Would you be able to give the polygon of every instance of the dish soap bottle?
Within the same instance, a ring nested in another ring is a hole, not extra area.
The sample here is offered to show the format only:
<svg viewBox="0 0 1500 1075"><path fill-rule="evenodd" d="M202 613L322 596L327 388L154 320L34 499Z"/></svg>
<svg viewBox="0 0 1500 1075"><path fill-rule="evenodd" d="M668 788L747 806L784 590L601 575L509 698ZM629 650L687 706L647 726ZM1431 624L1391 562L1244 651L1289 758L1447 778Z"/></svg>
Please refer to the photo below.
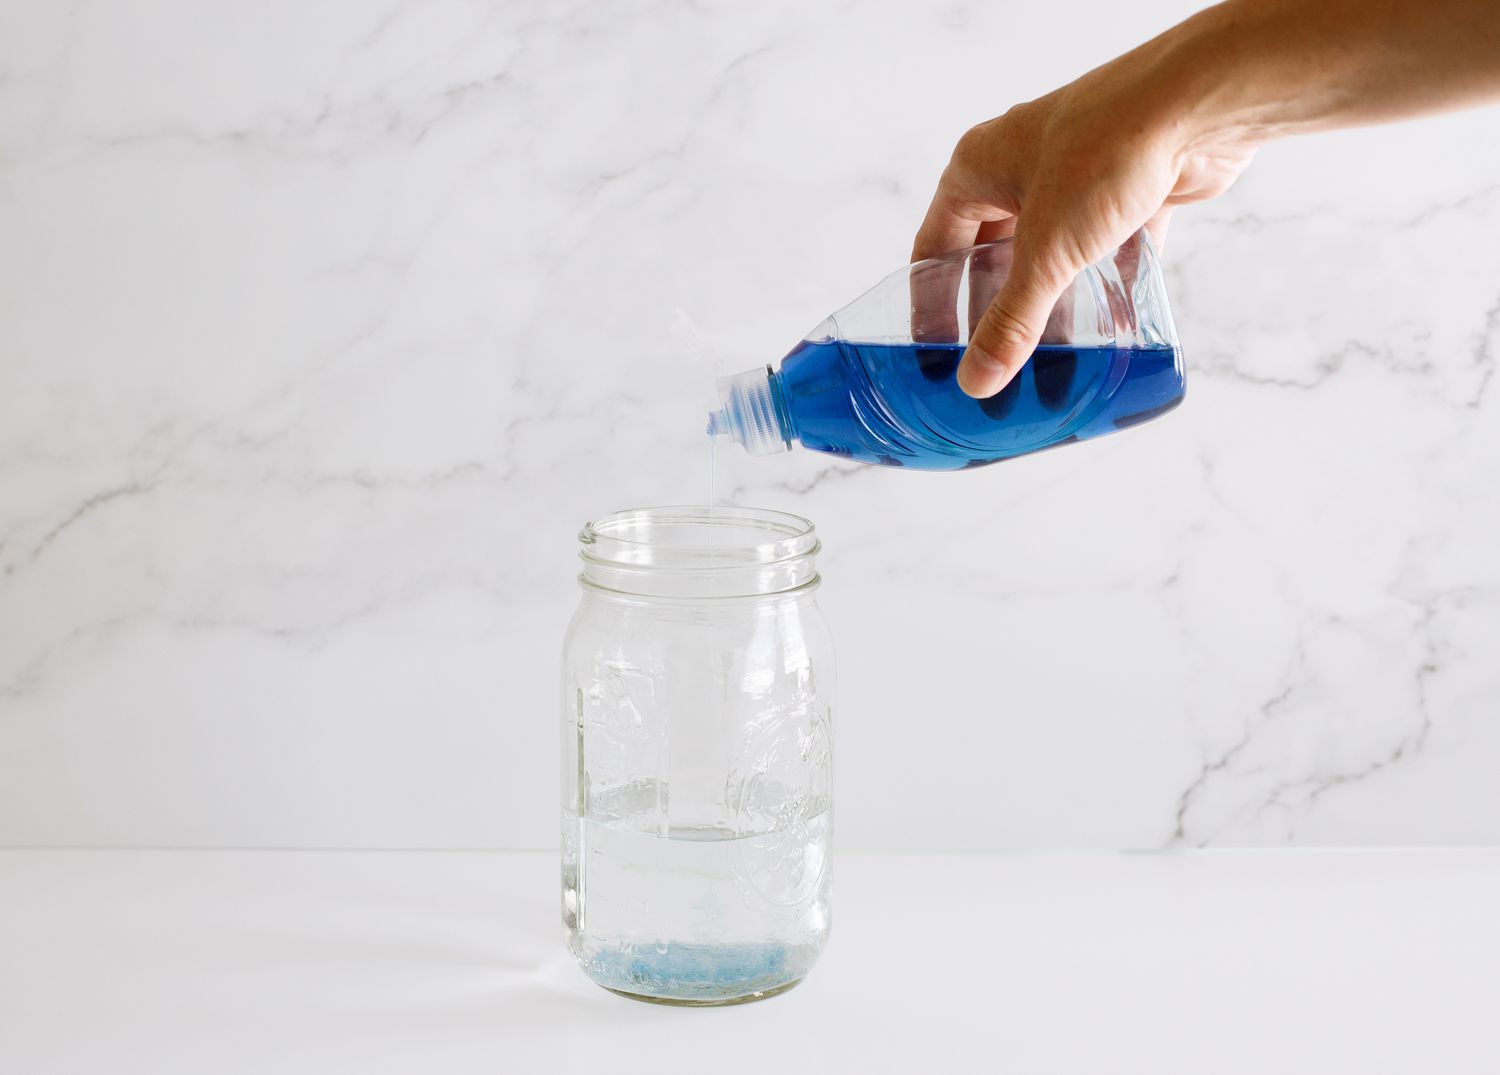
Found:
<svg viewBox="0 0 1500 1075"><path fill-rule="evenodd" d="M779 370L766 366L719 380L721 408L709 416L708 434L729 436L754 456L789 450L794 441L813 450L869 463L926 470L950 470L979 466L1135 426L1174 409L1185 393L1183 361L1156 253L1144 229L1078 276L1055 306L1036 352L1002 391L986 400L967 397L957 385L956 371L971 330L1000 289L1010 269L1012 244L1007 238L905 266L822 323L782 359Z"/></svg>

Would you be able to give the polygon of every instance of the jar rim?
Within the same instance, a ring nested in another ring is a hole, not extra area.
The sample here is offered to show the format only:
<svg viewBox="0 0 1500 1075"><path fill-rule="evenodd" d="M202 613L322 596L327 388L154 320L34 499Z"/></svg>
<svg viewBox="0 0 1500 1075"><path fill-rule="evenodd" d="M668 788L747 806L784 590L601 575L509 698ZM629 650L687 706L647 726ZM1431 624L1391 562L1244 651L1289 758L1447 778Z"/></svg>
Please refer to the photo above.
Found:
<svg viewBox="0 0 1500 1075"><path fill-rule="evenodd" d="M821 547L813 523L802 516L774 510L733 505L690 505L626 509L587 523L578 534L585 568L581 581L621 592L660 593L663 585L675 592L720 596L778 593L816 581L812 560ZM678 577L679 583L652 583L649 578ZM704 581L701 588L688 582L691 576Z"/></svg>

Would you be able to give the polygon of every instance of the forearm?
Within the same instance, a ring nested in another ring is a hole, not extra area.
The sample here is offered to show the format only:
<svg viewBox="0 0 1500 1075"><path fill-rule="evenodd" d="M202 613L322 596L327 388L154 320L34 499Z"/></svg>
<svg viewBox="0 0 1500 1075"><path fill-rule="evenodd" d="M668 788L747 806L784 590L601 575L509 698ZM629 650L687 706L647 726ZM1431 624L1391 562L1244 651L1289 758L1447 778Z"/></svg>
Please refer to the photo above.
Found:
<svg viewBox="0 0 1500 1075"><path fill-rule="evenodd" d="M1172 121L1190 135L1219 139L1229 135L1253 144L1293 133L1385 122L1500 99L1500 0L1231 0L1198 14L1145 47L1165 81Z"/></svg>

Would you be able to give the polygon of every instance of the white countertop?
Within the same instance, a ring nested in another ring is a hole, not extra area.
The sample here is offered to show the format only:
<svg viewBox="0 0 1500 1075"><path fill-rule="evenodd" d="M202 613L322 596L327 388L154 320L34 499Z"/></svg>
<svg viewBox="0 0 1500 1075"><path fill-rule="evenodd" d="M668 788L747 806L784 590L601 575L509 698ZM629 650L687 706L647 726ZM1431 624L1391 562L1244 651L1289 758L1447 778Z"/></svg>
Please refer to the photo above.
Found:
<svg viewBox="0 0 1500 1075"><path fill-rule="evenodd" d="M841 855L837 865L835 938L803 986L765 1002L708 1011L659 1007L616 998L583 979L560 944L554 855L525 853L192 851L0 851L0 1071L11 1073L278 1073L783 1072L958 1071L1210 1073L1492 1073L1500 1067L1500 849L1400 851L1225 851L1172 854Z"/></svg>

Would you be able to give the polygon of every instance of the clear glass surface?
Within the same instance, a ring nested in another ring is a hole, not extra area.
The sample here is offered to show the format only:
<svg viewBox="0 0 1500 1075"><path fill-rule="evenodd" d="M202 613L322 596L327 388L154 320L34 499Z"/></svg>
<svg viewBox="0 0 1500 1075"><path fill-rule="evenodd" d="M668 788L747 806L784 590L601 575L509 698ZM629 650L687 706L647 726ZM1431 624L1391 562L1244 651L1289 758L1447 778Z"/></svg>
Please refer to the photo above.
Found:
<svg viewBox="0 0 1500 1075"><path fill-rule="evenodd" d="M826 625L815 603L817 539L809 522L792 515L738 507L645 509L619 513L584 527L582 598L567 635L564 657L562 752L563 919L569 948L590 978L607 988L642 999L689 1004L731 1003L779 992L806 976L828 936L831 919L833 653Z"/></svg>

